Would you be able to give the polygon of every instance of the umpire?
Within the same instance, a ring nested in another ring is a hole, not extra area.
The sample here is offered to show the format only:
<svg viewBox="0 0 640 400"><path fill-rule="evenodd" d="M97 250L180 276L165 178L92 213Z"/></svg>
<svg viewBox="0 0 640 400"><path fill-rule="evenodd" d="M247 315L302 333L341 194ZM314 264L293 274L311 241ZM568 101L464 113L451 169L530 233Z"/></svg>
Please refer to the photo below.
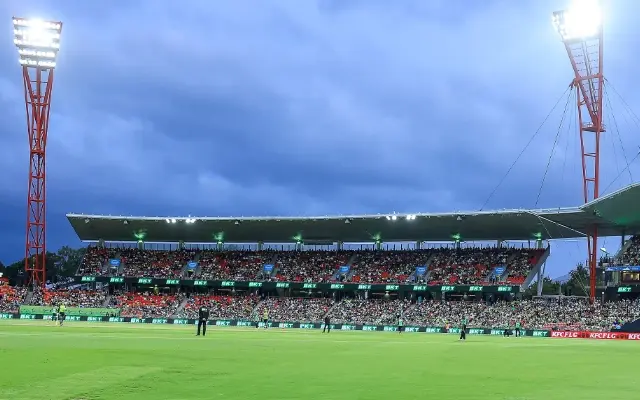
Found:
<svg viewBox="0 0 640 400"><path fill-rule="evenodd" d="M330 333L331 327L330 322L330 318L328 314L327 314L324 319L324 325L323 332L324 334L326 330L327 333Z"/></svg>
<svg viewBox="0 0 640 400"><path fill-rule="evenodd" d="M208 308L202 305L199 309L199 315L197 332L197 336L200 336L200 331L202 326L202 335L204 336L206 335L206 331L207 323L209 316L210 313Z"/></svg>
<svg viewBox="0 0 640 400"><path fill-rule="evenodd" d="M467 320L468 319L464 318L462 319L460 340L465 341L466 341L466 332Z"/></svg>

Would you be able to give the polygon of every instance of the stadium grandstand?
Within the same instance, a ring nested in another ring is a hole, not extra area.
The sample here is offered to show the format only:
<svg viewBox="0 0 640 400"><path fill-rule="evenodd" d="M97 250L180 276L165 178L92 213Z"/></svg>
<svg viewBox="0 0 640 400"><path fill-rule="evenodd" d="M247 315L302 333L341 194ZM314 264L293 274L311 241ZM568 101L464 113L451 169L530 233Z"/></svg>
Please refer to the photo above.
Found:
<svg viewBox="0 0 640 400"><path fill-rule="evenodd" d="M207 307L216 323L252 325L264 308L270 310L270 323L319 327L327 317L338 326L380 330L393 326L401 315L411 329L442 329L467 317L472 328L507 328L519 322L531 330L607 331L627 320L629 329L640 316L639 287L640 236L625 236L637 232L640 185L632 186L579 208L439 214L403 214L302 218L167 218L67 215L80 239L90 244L77 270L77 279L64 287L32 291L5 285L0 287L0 311L6 314L49 315L56 304L65 303L71 318L132 320L191 323L202 305ZM550 257L554 240L581 237L580 232L595 224L608 235L618 235L624 240L619 254L602 258L600 266L606 277L598 288L600 295L596 303L570 296L529 296L524 292L543 275L545 262Z"/></svg>

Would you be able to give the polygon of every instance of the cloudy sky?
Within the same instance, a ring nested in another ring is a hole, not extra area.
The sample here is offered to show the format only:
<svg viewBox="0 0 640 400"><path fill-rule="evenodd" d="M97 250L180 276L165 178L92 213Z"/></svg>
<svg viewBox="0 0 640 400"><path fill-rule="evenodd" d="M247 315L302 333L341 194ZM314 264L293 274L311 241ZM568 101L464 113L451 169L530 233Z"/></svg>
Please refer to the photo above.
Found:
<svg viewBox="0 0 640 400"><path fill-rule="evenodd" d="M477 210L489 199L485 209L570 206L582 203L579 143L574 123L559 130L566 98L561 97L573 76L569 61L549 18L552 11L566 7L566 0L391 0L276 0L264 1L166 0L58 1L5 0L0 3L0 20L6 23L0 46L0 260L8 264L23 256L28 152L20 71L11 35L11 16L41 17L65 22L54 93L48 148L48 244L53 250L64 244L80 245L63 215L67 212L134 215L309 215L347 213ZM640 177L640 162L631 163L630 173L623 170L639 150L638 123L631 110L640 114L640 97L635 89L640 28L636 20L640 5L631 0L612 0L606 10L605 73L619 94L609 91L608 124L615 115L618 128L603 137L602 188L610 192ZM550 261L551 276L561 275L586 256L582 242L557 243ZM491 198L491 193L560 97L560 102L530 146ZM555 141L555 148L538 202L537 197ZM606 247L616 248L619 238L605 240ZM576 119L570 107L566 119Z"/></svg>

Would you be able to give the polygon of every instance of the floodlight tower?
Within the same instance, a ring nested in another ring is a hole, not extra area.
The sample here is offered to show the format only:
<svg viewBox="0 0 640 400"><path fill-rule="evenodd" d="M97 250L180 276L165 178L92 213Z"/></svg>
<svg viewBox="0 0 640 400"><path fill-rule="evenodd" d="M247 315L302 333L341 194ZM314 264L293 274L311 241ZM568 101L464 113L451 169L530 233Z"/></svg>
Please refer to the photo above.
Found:
<svg viewBox="0 0 640 400"><path fill-rule="evenodd" d="M603 72L603 33L601 9L598 0L582 0L566 10L553 12L553 23L560 34L571 63L574 73L573 86L576 90L579 130L582 161L583 192L584 202L587 203L599 197L600 163L600 135L604 132L602 99L604 79ZM590 301L595 301L598 229L594 225L587 235L588 247L588 262L590 274Z"/></svg>
<svg viewBox="0 0 640 400"><path fill-rule="evenodd" d="M44 21L37 19L13 18L14 36L14 43L18 49L19 61L22 66L30 157L28 184L28 193L26 231L25 270L31 284L44 285L46 281L46 161L46 147L51 99L57 55L60 47L61 22Z"/></svg>

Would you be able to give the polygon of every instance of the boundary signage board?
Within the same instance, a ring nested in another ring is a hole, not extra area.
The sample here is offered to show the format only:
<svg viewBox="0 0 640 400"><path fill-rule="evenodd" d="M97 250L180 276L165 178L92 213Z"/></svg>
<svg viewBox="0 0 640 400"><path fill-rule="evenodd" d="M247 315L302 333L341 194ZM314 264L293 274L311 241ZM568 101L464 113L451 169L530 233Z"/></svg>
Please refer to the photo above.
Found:
<svg viewBox="0 0 640 400"><path fill-rule="evenodd" d="M110 322L136 324L159 324L192 325L197 324L197 319L148 318L85 316L66 316L65 321L104 322ZM372 325L350 324L330 324L332 330L353 331L397 332L398 325ZM404 326L403 331L409 333L425 333L460 334L460 328L451 328L447 330L443 327L411 326ZM277 322L268 322L268 327L277 328L308 329L324 329L324 323ZM207 325L214 326L255 327L257 322L259 327L264 327L264 323L246 320L232 320L222 319L220 320L209 320ZM44 314L38 314L0 313L0 320L12 319L33 320L52 320L52 315ZM500 336L504 335L505 329L470 328L466 331L471 335L493 335ZM546 330L530 330L522 329L523 336L544 337L551 337L551 332Z"/></svg>
<svg viewBox="0 0 640 400"><path fill-rule="evenodd" d="M124 277L92 276L77 276L76 281L80 283L101 282L112 284L156 285L161 286L188 286L216 288L235 288L239 289L262 288L267 290L281 288L302 289L306 290L313 289L319 290L350 291L360 290L381 291L438 292L469 293L518 293L521 288L517 285L496 285L492 286L476 285L435 285L413 284L382 284L348 283L272 282L268 281L198 280L182 280L171 278Z"/></svg>

